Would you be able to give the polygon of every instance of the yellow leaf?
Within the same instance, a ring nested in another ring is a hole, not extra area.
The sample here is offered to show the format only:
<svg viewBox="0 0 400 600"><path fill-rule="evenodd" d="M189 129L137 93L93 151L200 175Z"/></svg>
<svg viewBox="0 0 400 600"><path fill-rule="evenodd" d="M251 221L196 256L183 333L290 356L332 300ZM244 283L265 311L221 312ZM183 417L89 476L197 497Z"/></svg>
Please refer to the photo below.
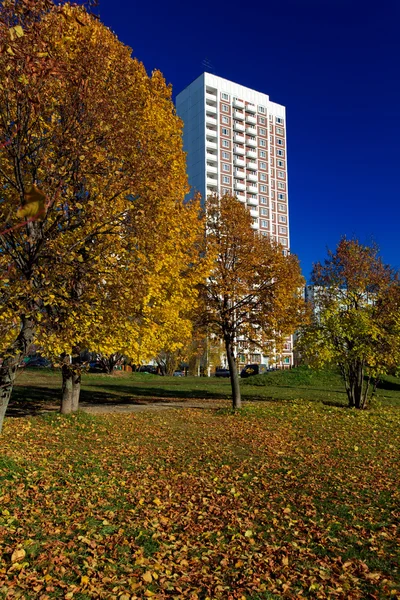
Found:
<svg viewBox="0 0 400 600"><path fill-rule="evenodd" d="M245 533L245 537L249 538L253 536L253 532L251 530L247 530Z"/></svg>
<svg viewBox="0 0 400 600"><path fill-rule="evenodd" d="M89 577L85 575L81 577L81 585L87 585L89 582Z"/></svg>
<svg viewBox="0 0 400 600"><path fill-rule="evenodd" d="M153 578L152 579L152 575L150 571L147 571L143 574L142 579L147 583L151 583Z"/></svg>
<svg viewBox="0 0 400 600"><path fill-rule="evenodd" d="M155 595L155 593L149 590L146 590L144 594L147 597L151 597Z"/></svg>
<svg viewBox="0 0 400 600"><path fill-rule="evenodd" d="M26 554L25 550L21 548L17 548L13 553L11 557L11 562L14 563L19 562L19 561L24 559L26 555Z"/></svg>
<svg viewBox="0 0 400 600"><path fill-rule="evenodd" d="M162 505L161 504L161 500L160 502L159 498L155 498L153 501L153 503L157 505L158 506Z"/></svg>
<svg viewBox="0 0 400 600"><path fill-rule="evenodd" d="M284 566L288 566L289 564L289 560L287 556L284 556L282 559L282 563Z"/></svg>

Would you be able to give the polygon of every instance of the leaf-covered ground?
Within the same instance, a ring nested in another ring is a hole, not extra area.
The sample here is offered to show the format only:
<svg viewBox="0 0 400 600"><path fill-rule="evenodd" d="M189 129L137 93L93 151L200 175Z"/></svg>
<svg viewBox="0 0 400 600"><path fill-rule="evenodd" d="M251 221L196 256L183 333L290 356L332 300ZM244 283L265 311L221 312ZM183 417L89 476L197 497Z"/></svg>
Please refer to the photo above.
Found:
<svg viewBox="0 0 400 600"><path fill-rule="evenodd" d="M227 410L193 409L97 417L81 414L68 418L52 415L27 419L6 419L0 463L0 598L130 599L151 597L156 598L228 599L315 598L363 599L400 598L399 547L400 492L399 485L400 412L396 407L358 413L316 404L276 402L250 406L236 416Z"/></svg>

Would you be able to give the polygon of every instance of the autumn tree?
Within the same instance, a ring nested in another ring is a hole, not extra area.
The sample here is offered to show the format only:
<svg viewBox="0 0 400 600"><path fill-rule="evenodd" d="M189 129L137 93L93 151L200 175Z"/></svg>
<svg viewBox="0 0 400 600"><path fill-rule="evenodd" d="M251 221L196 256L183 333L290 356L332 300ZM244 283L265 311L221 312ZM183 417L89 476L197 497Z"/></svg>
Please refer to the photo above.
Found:
<svg viewBox="0 0 400 600"><path fill-rule="evenodd" d="M180 122L175 115L170 89L158 71L149 77L141 63L131 57L131 51L83 7L45 0L4 0L0 8L0 224L0 268L3 276L0 280L1 315L0 320L2 364L0 372L0 422L4 415L12 388L17 365L35 341L48 355L55 356L89 346L95 340L96 348L105 353L116 352L116 332L135 332L120 315L130 315L130 324L145 304L154 275L149 270L149 256L158 256L158 271L166 270L172 277L173 250L167 258L160 251L165 245L165 231L170 230L178 234L186 216L183 200L187 188ZM67 411L71 409L73 382L79 388L80 376L65 368L64 388Z"/></svg>
<svg viewBox="0 0 400 600"><path fill-rule="evenodd" d="M238 339L243 339L266 351L279 350L287 336L291 335L302 320L303 304L300 292L303 282L298 261L294 255L284 255L282 246L261 235L251 227L252 220L248 210L234 197L226 195L220 198L216 196L210 196L206 203L207 225L207 252L214 260L211 274L201 286L204 310L203 316L210 333L214 333L223 339L230 372L233 408L241 408L241 397L235 357L236 343Z"/></svg>
<svg viewBox="0 0 400 600"><path fill-rule="evenodd" d="M358 240L341 238L335 252L329 251L325 263L318 263L314 266L312 274L313 294L313 322L300 332L298 348L311 365L319 367L331 363L338 365L344 381L349 407L366 408L371 378L375 378L398 365L400 361L400 289L397 273L378 256L378 247L361 244Z"/></svg>

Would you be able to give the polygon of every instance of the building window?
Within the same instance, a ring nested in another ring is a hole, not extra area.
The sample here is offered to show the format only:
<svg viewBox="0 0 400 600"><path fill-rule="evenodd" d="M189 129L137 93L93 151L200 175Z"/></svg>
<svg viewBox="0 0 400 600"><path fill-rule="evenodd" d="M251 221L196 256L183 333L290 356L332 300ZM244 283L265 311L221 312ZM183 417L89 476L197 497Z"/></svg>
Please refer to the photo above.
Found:
<svg viewBox="0 0 400 600"><path fill-rule="evenodd" d="M282 156L280 157L284 156L284 151L281 149L277 149L276 153L277 155L278 156Z"/></svg>
<svg viewBox="0 0 400 600"><path fill-rule="evenodd" d="M283 161L279 159L277 159L277 167L279 167L284 168L285 166L285 165L284 161Z"/></svg>
<svg viewBox="0 0 400 600"><path fill-rule="evenodd" d="M277 171L277 177L283 179L285 178L285 173L282 171Z"/></svg>
<svg viewBox="0 0 400 600"><path fill-rule="evenodd" d="M260 138L259 141L259 146L262 147L266 147L267 144L265 139Z"/></svg>
<svg viewBox="0 0 400 600"><path fill-rule="evenodd" d="M286 200L286 195L283 193L278 193L278 200Z"/></svg>
<svg viewBox="0 0 400 600"><path fill-rule="evenodd" d="M230 133L229 129L222 127L221 130L221 134L224 135L229 136L230 134Z"/></svg>
<svg viewBox="0 0 400 600"><path fill-rule="evenodd" d="M276 141L277 145L282 145L280 146L284 145L284 143L283 139L279 138L276 138Z"/></svg>
<svg viewBox="0 0 400 600"><path fill-rule="evenodd" d="M221 99L224 100L229 101L229 94L225 93L221 93Z"/></svg>
<svg viewBox="0 0 400 600"><path fill-rule="evenodd" d="M267 186L262 184L260 184L259 187L259 191L262 193L267 193L268 189L267 191Z"/></svg>
<svg viewBox="0 0 400 600"><path fill-rule="evenodd" d="M229 106L225 104L221 104L221 111L224 112L228 113L229 111Z"/></svg>
<svg viewBox="0 0 400 600"><path fill-rule="evenodd" d="M259 157L262 158L266 158L267 154L266 151L262 150L259 150Z"/></svg>
<svg viewBox="0 0 400 600"><path fill-rule="evenodd" d="M279 237L278 240L281 245L286 246L287 246L287 239L282 237Z"/></svg>
<svg viewBox="0 0 400 600"><path fill-rule="evenodd" d="M264 196L260 196L260 204L267 205L268 205L268 199Z"/></svg>
<svg viewBox="0 0 400 600"><path fill-rule="evenodd" d="M229 117L225 116L222 116L222 123L227 124L229 124Z"/></svg>
<svg viewBox="0 0 400 600"><path fill-rule="evenodd" d="M273 191L271 191L271 198L274 199L275 197L275 192Z"/></svg>
<svg viewBox="0 0 400 600"><path fill-rule="evenodd" d="M222 142L222 147L229 148L230 148L230 142L227 140L223 139Z"/></svg>
<svg viewBox="0 0 400 600"><path fill-rule="evenodd" d="M230 184L231 180L230 182L230 177L228 176L223 176L222 178L222 182L225 184Z"/></svg>
<svg viewBox="0 0 400 600"><path fill-rule="evenodd" d="M268 209L263 207L261 208L260 209L260 214L263 216L268 216Z"/></svg>
<svg viewBox="0 0 400 600"><path fill-rule="evenodd" d="M282 212L286 212L286 206L283 204L278 203L278 211Z"/></svg>
<svg viewBox="0 0 400 600"><path fill-rule="evenodd" d="M276 128L276 132L278 135L282 135L284 134L284 130L282 128L278 127Z"/></svg>
<svg viewBox="0 0 400 600"><path fill-rule="evenodd" d="M269 227L268 222L267 220L263 219L261 219L260 222L260 226L264 228L268 228Z"/></svg>
<svg viewBox="0 0 400 600"><path fill-rule="evenodd" d="M250 362L253 363L261 363L261 355L259 354L250 354Z"/></svg>
<svg viewBox="0 0 400 600"><path fill-rule="evenodd" d="M259 124L265 124L265 120L266 121L264 117L259 116L258 119Z"/></svg>
<svg viewBox="0 0 400 600"><path fill-rule="evenodd" d="M279 124L283 124L283 118L277 117L276 118L276 123Z"/></svg>
<svg viewBox="0 0 400 600"><path fill-rule="evenodd" d="M260 181L267 181L267 175L264 173L260 173L259 176Z"/></svg>
<svg viewBox="0 0 400 600"><path fill-rule="evenodd" d="M273 144L273 136L270 136L270 144Z"/></svg>
<svg viewBox="0 0 400 600"><path fill-rule="evenodd" d="M259 164L259 168L265 170L266 170L267 166L266 162L264 162L260 161Z"/></svg>
<svg viewBox="0 0 400 600"><path fill-rule="evenodd" d="M266 136L267 133L265 128L260 127L259 130L259 135Z"/></svg>
<svg viewBox="0 0 400 600"><path fill-rule="evenodd" d="M278 189L286 190L285 189L285 183L283 182L278 181L277 185Z"/></svg>
<svg viewBox="0 0 400 600"><path fill-rule="evenodd" d="M286 236L287 232L287 227L285 226L281 226L280 224L279 229L279 233L281 234L285 234Z"/></svg>
<svg viewBox="0 0 400 600"><path fill-rule="evenodd" d="M262 106L258 106L258 112L262 114L266 114L266 108Z"/></svg>
<svg viewBox="0 0 400 600"><path fill-rule="evenodd" d="M225 151L222 151L221 155L223 159L228 160L230 160L230 153Z"/></svg>
<svg viewBox="0 0 400 600"><path fill-rule="evenodd" d="M287 221L287 217L284 215L279 215L278 217L278 221L282 223L286 223Z"/></svg>
<svg viewBox="0 0 400 600"><path fill-rule="evenodd" d="M225 195L229 194L232 192L227 188L222 188L222 194Z"/></svg>
<svg viewBox="0 0 400 600"><path fill-rule="evenodd" d="M223 163L222 166L222 170L226 172L230 172L230 165Z"/></svg>

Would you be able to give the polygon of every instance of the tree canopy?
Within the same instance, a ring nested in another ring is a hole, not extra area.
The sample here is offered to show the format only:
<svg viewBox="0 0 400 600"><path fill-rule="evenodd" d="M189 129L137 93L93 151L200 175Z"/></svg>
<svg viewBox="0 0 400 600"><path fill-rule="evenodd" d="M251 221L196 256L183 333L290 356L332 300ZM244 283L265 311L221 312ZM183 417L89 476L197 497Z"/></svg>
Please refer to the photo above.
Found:
<svg viewBox="0 0 400 600"><path fill-rule="evenodd" d="M400 292L398 274L388 265L384 264L375 245L364 245L357 240L341 238L335 252L329 251L325 263L317 263L314 267L312 275L313 293L313 316L312 323L300 332L298 348L310 364L319 367L332 362L339 366L345 385L350 407L362 408L366 406L371 378L376 377L398 366L400 359Z"/></svg>
<svg viewBox="0 0 400 600"><path fill-rule="evenodd" d="M271 354L280 353L285 339L293 333L302 320L304 303L301 296L301 291L304 281L301 274L297 257L290 254L286 255L280 245L261 235L251 227L252 220L248 210L234 197L227 195L220 198L216 196L210 196L206 204L207 224L207 251L214 261L210 276L202 286L203 308L203 318L209 329L224 340L231 377L234 409L240 406L240 391L237 379L237 370L235 362L235 350L237 339L244 339Z"/></svg>

